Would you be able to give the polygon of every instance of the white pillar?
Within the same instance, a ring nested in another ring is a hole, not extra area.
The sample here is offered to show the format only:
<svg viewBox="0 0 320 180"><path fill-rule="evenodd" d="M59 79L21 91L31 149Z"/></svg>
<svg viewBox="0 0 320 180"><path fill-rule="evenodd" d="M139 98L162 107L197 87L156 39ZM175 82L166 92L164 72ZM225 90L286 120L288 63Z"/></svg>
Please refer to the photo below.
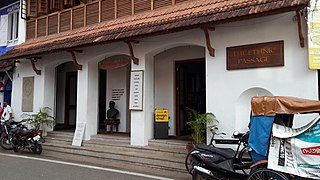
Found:
<svg viewBox="0 0 320 180"><path fill-rule="evenodd" d="M154 61L153 57L139 57L140 61L138 66L133 64L132 65L132 70L143 70L144 74L143 81L143 111L131 111L131 145L135 145L144 146L148 145L148 140L153 138L154 126L154 97Z"/></svg>
<svg viewBox="0 0 320 180"><path fill-rule="evenodd" d="M78 70L77 101L77 111L76 120L77 124L80 123L85 123L84 140L90 140L90 136L97 134L98 108L98 63L87 63L82 65L82 70Z"/></svg>

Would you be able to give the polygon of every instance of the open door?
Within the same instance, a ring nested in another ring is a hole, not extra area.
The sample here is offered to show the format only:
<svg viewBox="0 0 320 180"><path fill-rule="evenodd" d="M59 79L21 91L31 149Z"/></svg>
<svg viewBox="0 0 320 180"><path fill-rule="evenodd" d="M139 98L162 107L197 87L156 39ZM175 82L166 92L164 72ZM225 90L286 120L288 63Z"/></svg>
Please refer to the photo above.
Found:
<svg viewBox="0 0 320 180"><path fill-rule="evenodd" d="M205 63L204 59L197 59L195 60L181 61L177 61L175 65L176 65L176 113L177 117L176 126L177 127L176 132L177 136L183 136L191 134L191 130L187 123L189 121L188 116L186 109L188 107L196 110L201 113L205 113L206 109L206 92L205 69Z"/></svg>

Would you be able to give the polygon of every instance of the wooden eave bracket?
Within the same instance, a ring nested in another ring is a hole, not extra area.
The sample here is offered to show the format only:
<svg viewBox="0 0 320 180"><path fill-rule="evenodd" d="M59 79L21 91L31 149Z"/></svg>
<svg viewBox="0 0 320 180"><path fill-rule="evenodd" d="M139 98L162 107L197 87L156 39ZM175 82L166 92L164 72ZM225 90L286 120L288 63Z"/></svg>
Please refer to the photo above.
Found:
<svg viewBox="0 0 320 180"><path fill-rule="evenodd" d="M302 27L301 23L302 25L301 18L301 14L303 11L299 9L300 10L296 10L297 19L298 27L299 39L301 48L305 47L305 42L304 37L302 31Z"/></svg>
<svg viewBox="0 0 320 180"><path fill-rule="evenodd" d="M128 45L131 58L134 64L138 65L139 63L139 58L135 57L134 55L132 43L136 43L136 44L140 42L136 40L125 40L124 42Z"/></svg>
<svg viewBox="0 0 320 180"><path fill-rule="evenodd" d="M72 56L73 60L73 63L75 67L75 69L80 70L82 70L82 65L78 63L76 58L75 53L81 53L84 51L80 50L69 50L66 52L70 52Z"/></svg>
<svg viewBox="0 0 320 180"><path fill-rule="evenodd" d="M37 69L35 65L35 63L39 60L37 59L41 59L41 57L33 57L29 58L26 59L29 59L32 65L33 70L34 70L37 75L41 75L41 70Z"/></svg>
<svg viewBox="0 0 320 180"><path fill-rule="evenodd" d="M209 52L210 56L215 57L215 50L211 45L209 30L212 31L213 31L216 29L213 27L204 26L200 28L204 31L205 35L207 48Z"/></svg>

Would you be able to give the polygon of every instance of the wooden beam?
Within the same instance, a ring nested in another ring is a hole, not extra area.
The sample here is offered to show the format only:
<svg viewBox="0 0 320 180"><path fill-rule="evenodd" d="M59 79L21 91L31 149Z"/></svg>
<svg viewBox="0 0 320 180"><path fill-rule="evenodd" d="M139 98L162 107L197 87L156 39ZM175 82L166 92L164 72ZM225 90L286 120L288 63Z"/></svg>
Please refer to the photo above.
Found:
<svg viewBox="0 0 320 180"><path fill-rule="evenodd" d="M299 37L300 45L302 48L305 47L305 42L304 37L302 31L302 27L301 22L302 24L301 19L301 12L303 11L299 10L296 10L297 20L298 25L298 29Z"/></svg>
<svg viewBox="0 0 320 180"><path fill-rule="evenodd" d="M35 63L39 60L37 59L41 59L41 57L34 57L30 58L26 58L29 59L32 65L33 70L34 70L37 75L41 75L41 70L37 69L35 65Z"/></svg>
<svg viewBox="0 0 320 180"><path fill-rule="evenodd" d="M131 58L134 64L138 65L139 63L139 59L134 56L133 48L132 43L139 43L139 41L135 40L126 40L124 41L128 46Z"/></svg>
<svg viewBox="0 0 320 180"><path fill-rule="evenodd" d="M210 56L215 57L215 50L211 45L209 30L211 31L215 30L214 27L209 27L205 26L200 28L204 31L205 35L207 48L209 52Z"/></svg>
<svg viewBox="0 0 320 180"><path fill-rule="evenodd" d="M80 70L82 70L82 65L80 65L77 61L75 54L76 53L81 53L84 51L80 50L69 50L66 52L70 52L72 56L74 65L75 67L75 69Z"/></svg>

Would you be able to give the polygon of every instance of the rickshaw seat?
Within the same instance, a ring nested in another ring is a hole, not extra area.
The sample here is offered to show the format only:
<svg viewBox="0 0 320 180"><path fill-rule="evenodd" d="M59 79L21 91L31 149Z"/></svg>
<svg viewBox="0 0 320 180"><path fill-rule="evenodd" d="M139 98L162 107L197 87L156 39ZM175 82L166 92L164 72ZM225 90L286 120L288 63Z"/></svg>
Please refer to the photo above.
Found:
<svg viewBox="0 0 320 180"><path fill-rule="evenodd" d="M204 145L198 145L197 148L215 153L220 155L227 159L232 159L234 158L236 153L233 149L229 148L221 148L215 147Z"/></svg>

